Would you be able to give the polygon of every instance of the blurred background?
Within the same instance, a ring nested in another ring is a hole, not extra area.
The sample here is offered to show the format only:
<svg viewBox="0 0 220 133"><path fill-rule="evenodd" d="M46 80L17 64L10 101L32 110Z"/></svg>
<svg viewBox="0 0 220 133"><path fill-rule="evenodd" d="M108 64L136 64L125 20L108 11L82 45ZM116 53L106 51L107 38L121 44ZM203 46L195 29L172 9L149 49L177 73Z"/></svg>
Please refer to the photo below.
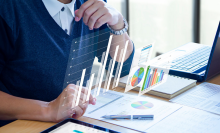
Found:
<svg viewBox="0 0 220 133"><path fill-rule="evenodd" d="M219 21L220 21L220 9L219 11L220 1L218 0L107 0L107 3L115 8L122 13L124 17L128 20L129 26L129 34L134 43L136 48L155 42L155 45L152 57L154 57L159 54L167 52L189 42L194 42L203 44L208 45L212 45Z"/></svg>
<svg viewBox="0 0 220 133"><path fill-rule="evenodd" d="M119 11L127 20L129 24L129 30L128 32L131 38L135 45L136 49L149 44L155 42L154 48L151 58L167 52L171 50L189 42L194 42L203 44L208 45L212 45L214 40L215 35L220 19L220 10L219 8L220 4L220 0L107 0L108 5L109 4ZM94 62L92 73L97 73L100 66L96 58Z"/></svg>

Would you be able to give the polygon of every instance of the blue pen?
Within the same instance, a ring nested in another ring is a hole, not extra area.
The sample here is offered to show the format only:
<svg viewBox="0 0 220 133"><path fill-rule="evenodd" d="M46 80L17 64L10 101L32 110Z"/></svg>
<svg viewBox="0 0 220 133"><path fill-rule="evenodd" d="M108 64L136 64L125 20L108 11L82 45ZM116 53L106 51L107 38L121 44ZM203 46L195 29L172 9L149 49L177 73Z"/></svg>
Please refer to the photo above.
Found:
<svg viewBox="0 0 220 133"><path fill-rule="evenodd" d="M154 116L155 115L104 115L106 116L102 116L102 118L109 119L131 119L146 120L153 120Z"/></svg>

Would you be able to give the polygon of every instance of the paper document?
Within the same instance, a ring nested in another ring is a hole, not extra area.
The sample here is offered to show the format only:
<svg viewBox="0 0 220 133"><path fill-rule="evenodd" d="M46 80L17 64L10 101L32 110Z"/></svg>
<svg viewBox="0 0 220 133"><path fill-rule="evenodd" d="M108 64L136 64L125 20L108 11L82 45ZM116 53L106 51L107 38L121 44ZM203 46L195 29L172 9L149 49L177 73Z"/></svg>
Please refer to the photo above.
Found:
<svg viewBox="0 0 220 133"><path fill-rule="evenodd" d="M124 96L114 101L109 103L106 106L102 107L97 110L90 113L88 112L92 109L89 108L95 108L91 106L93 105L89 105L88 109L85 114L84 116L100 120L111 123L129 128L140 131L144 131L161 120L174 112L182 106L179 105L166 102L147 97L139 97L131 95L125 94L124 95ZM137 120L117 119L115 120L111 119L107 119L101 118L102 116L107 115L138 115L141 114L153 114L154 116L154 120ZM115 92L114 93L118 95L123 93ZM98 105L99 103L101 99L97 100Z"/></svg>
<svg viewBox="0 0 220 133"><path fill-rule="evenodd" d="M122 97L123 97L124 94L122 93L118 93L113 91L109 91L105 93L102 93L98 96L96 98L96 104L91 106L90 104L86 111L88 114L94 113L93 112L98 110L112 102L113 102L118 99ZM102 88L101 91L103 90Z"/></svg>
<svg viewBox="0 0 220 133"><path fill-rule="evenodd" d="M182 107L182 108L175 112L147 130L147 133L219 133L220 131L220 116L213 114L200 110L188 107Z"/></svg>
<svg viewBox="0 0 220 133"><path fill-rule="evenodd" d="M220 86L218 85L213 84L205 82L195 87L180 95L170 100L172 102L179 103L177 104L182 104L184 105L193 107L207 111L214 112L212 113L220 114Z"/></svg>

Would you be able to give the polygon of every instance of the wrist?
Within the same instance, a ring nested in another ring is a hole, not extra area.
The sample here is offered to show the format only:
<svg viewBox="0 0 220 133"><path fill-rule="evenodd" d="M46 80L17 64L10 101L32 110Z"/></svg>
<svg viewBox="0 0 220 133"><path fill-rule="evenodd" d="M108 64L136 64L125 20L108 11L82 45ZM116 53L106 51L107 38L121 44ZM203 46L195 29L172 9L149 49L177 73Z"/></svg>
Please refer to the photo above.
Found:
<svg viewBox="0 0 220 133"><path fill-rule="evenodd" d="M15 104L21 104L15 109L12 108L12 110L16 111L13 114L15 118L15 119L28 120L46 121L51 121L50 118L48 111L48 103L43 101L35 100L26 99L20 98L16 98L16 99L18 102Z"/></svg>
<svg viewBox="0 0 220 133"><path fill-rule="evenodd" d="M123 19L123 16L120 14L119 13L118 19L118 23L114 25L108 25L114 30L122 30L125 26Z"/></svg>
<svg viewBox="0 0 220 133"><path fill-rule="evenodd" d="M50 104L50 102L44 102L43 104L45 105L41 106L41 109L42 115L44 119L44 121L53 122L54 121L52 115L52 110Z"/></svg>

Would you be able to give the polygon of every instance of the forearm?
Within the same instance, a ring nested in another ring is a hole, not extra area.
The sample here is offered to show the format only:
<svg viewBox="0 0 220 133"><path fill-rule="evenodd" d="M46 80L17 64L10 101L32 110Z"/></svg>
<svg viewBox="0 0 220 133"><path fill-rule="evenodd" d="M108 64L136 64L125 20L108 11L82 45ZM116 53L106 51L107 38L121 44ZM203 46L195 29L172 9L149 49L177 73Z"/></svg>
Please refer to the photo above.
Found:
<svg viewBox="0 0 220 133"><path fill-rule="evenodd" d="M48 108L48 103L46 102L35 100L21 98L10 95L1 91L0 92L0 120L9 120L18 119L33 120L46 121L50 121L50 116L48 116L48 111L47 106Z"/></svg>
<svg viewBox="0 0 220 133"><path fill-rule="evenodd" d="M121 50L125 48L126 41L129 40L129 41L125 57L125 61L124 59L125 62L130 56L133 51L133 45L131 40L127 33L122 34L124 35L114 35L112 41L110 49L111 52L110 53L111 57L114 58L115 51L117 46L119 46L119 50L117 56L116 61L121 62L120 58ZM120 30L124 28L124 26L123 17L121 16L119 16L119 23L115 25L111 26L111 28L113 28L115 30ZM113 35L112 33L111 35Z"/></svg>

